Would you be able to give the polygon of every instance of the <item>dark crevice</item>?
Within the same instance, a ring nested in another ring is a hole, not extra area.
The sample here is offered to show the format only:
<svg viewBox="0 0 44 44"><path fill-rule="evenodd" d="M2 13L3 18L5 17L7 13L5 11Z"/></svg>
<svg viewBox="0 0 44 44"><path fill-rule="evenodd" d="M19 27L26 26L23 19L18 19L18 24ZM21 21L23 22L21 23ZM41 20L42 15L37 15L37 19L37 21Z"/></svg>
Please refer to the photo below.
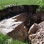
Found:
<svg viewBox="0 0 44 44"><path fill-rule="evenodd" d="M27 12L30 14L35 14L36 11L36 7L37 8L39 7L36 5L24 5L20 6L15 6L6 8L2 10L0 10L0 20L2 20L6 18L9 18L22 13Z"/></svg>

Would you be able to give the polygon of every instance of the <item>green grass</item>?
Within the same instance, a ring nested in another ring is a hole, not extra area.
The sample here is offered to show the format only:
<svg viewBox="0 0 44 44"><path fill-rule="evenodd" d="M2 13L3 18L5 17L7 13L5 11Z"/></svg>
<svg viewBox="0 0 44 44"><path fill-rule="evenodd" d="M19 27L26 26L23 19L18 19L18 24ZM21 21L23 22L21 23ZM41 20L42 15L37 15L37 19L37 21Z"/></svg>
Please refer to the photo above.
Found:
<svg viewBox="0 0 44 44"><path fill-rule="evenodd" d="M12 40L10 43L10 40L9 41L8 43L8 39L11 39L10 38L9 36L5 35L4 35L0 33L0 44L27 44L29 43L25 43L21 41L16 40Z"/></svg>
<svg viewBox="0 0 44 44"><path fill-rule="evenodd" d="M0 0L0 9L1 9L5 6L11 4L22 5L40 5L42 8L44 5L44 0Z"/></svg>
<svg viewBox="0 0 44 44"><path fill-rule="evenodd" d="M37 3L41 0L0 0L0 4L1 6L9 4L16 4L18 5L27 4L25 5L29 4L27 5L32 4L39 4Z"/></svg>
<svg viewBox="0 0 44 44"><path fill-rule="evenodd" d="M40 4L41 0L0 0L0 9L7 5L11 4L22 5L40 5L41 3ZM43 5L43 4L42 3L42 5Z"/></svg>

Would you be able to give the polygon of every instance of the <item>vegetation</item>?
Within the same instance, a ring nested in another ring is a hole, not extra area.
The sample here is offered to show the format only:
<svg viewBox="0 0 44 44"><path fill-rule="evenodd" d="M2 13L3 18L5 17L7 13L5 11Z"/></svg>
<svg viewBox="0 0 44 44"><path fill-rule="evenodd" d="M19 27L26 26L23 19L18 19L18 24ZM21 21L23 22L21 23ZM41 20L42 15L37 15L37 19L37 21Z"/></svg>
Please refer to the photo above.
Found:
<svg viewBox="0 0 44 44"><path fill-rule="evenodd" d="M40 5L42 8L44 5L44 0L0 0L0 9L1 9L5 6L11 4L22 5Z"/></svg>
<svg viewBox="0 0 44 44"><path fill-rule="evenodd" d="M6 40L10 38L6 35L6 36L0 33L0 44L6 44L8 42Z"/></svg>
<svg viewBox="0 0 44 44"><path fill-rule="evenodd" d="M24 4L28 5L27 4L29 5L30 4L34 5L32 4L39 4L37 3L41 0L0 0L0 4L1 6L11 4L23 5L21 4L25 5Z"/></svg>
<svg viewBox="0 0 44 44"><path fill-rule="evenodd" d="M15 40L13 40L10 42L9 38L10 40L10 37L6 35L4 35L0 33L0 44L27 44L29 43L24 43L21 41ZM9 41L8 41L8 40L9 40Z"/></svg>

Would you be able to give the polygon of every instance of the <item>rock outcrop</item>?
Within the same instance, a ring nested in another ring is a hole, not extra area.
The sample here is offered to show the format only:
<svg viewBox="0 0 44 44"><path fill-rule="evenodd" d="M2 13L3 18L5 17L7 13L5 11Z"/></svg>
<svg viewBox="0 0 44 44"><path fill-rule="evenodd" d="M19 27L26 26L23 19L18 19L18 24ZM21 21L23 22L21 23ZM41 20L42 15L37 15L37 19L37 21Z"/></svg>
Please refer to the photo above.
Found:
<svg viewBox="0 0 44 44"><path fill-rule="evenodd" d="M28 35L29 33L29 39L31 40L31 44L44 44L44 21L38 24L33 24L29 30Z"/></svg>
<svg viewBox="0 0 44 44"><path fill-rule="evenodd" d="M28 39L28 35L29 35L29 38L31 40L32 44L35 44L35 41L36 41L36 44L40 42L41 43L40 41L42 40L42 43L44 38L43 39L41 38L41 35L43 34L44 35L44 25L43 24L44 24L44 22L43 23L40 23L41 22L44 21L44 11L36 12L36 9L39 7L37 5L21 5L21 6L15 6L15 5L7 5L9 7L2 10L0 10L0 32L3 33L5 35L8 34L9 36L12 37L13 39L22 40L23 41ZM38 38L40 37L40 41L39 40ZM36 24L36 23L39 23L39 24ZM34 24L32 25L32 24ZM41 34L41 33L43 33ZM38 36L38 35L40 35ZM31 27L31 28L30 27ZM29 28L30 28L30 29ZM29 31L29 32L28 32ZM39 42L38 42L39 41ZM44 43L43 44L44 44Z"/></svg>
<svg viewBox="0 0 44 44"><path fill-rule="evenodd" d="M23 21L25 20L23 16L24 15L26 14L21 14L23 15L20 14L11 18L5 19L0 22L0 32L4 34L5 36L7 34L14 39L20 40L24 41L27 37L27 29L24 25L24 22ZM21 17L22 15L22 19ZM21 16L20 17L20 15L21 15Z"/></svg>

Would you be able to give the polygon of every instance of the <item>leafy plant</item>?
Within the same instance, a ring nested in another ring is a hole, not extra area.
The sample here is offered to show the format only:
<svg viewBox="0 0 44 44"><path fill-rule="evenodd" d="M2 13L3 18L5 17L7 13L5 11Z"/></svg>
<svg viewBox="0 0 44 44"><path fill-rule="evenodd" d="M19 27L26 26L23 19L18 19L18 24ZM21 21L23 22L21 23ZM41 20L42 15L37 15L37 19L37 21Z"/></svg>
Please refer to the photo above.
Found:
<svg viewBox="0 0 44 44"><path fill-rule="evenodd" d="M6 40L10 38L6 35L6 36L0 33L0 44L4 44L8 42Z"/></svg>
<svg viewBox="0 0 44 44"><path fill-rule="evenodd" d="M2 35L4 34L0 33L0 44L27 44L29 43L25 43L21 41L15 40L11 39L13 40L9 39L12 38L6 35Z"/></svg>

